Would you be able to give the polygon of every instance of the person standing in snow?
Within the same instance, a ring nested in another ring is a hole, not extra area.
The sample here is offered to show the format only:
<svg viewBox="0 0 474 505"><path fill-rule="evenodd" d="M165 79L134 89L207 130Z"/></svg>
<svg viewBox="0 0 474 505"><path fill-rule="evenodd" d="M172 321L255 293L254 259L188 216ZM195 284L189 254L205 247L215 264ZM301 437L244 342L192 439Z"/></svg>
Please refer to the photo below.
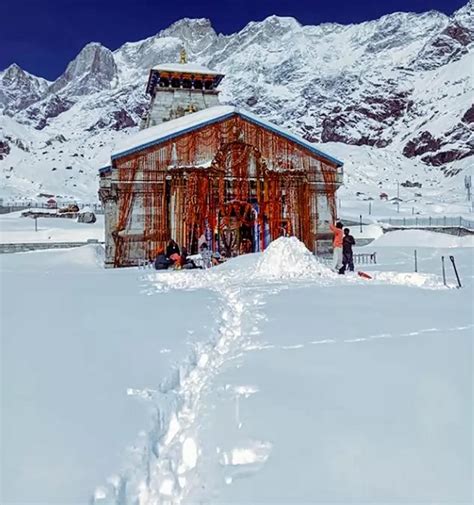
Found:
<svg viewBox="0 0 474 505"><path fill-rule="evenodd" d="M343 273L344 273L348 267L350 272L354 272L353 253L352 247L355 245L355 239L350 233L350 228L344 228L343 245L343 259L342 261L343 265L342 269Z"/></svg>
<svg viewBox="0 0 474 505"><path fill-rule="evenodd" d="M343 236L343 226L341 222L337 222L336 225L330 224L330 228L334 235L333 242L333 262L332 266L335 271L341 274L343 273L342 268L342 258Z"/></svg>

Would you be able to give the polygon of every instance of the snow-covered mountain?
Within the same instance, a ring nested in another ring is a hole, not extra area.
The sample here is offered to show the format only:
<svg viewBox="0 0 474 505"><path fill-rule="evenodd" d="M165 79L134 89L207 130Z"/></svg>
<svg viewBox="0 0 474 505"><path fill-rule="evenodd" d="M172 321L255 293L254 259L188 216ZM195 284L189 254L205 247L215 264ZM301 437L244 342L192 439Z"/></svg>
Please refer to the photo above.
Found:
<svg viewBox="0 0 474 505"><path fill-rule="evenodd" d="M184 46L191 60L227 74L221 85L221 101L238 105L292 130L317 143L328 143L346 163L347 182L346 193L365 186L368 192L376 192L397 180L417 180L432 188L438 187L440 197L453 201L461 199L461 179L474 158L473 52L474 42L474 1L470 1L450 17L433 10L422 14L396 13L356 25L324 24L316 26L303 26L294 19L272 16L260 22L251 22L239 32L231 35L217 34L207 19L183 19L143 41L126 43L113 52L96 42L86 45L58 79L52 83L29 74L15 64L0 73L0 174L3 196L9 199L47 193L90 201L96 199L98 167L107 163L114 144L135 131L148 102L145 91L149 68L161 62L178 61L179 50ZM366 178L361 172L361 167L367 167Z"/></svg>

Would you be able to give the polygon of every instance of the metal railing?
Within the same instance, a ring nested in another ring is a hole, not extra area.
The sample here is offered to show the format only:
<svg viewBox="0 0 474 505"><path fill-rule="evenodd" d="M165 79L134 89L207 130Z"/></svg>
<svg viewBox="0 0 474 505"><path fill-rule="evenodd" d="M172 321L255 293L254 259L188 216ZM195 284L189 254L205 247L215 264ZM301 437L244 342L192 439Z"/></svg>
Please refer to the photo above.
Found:
<svg viewBox="0 0 474 505"><path fill-rule="evenodd" d="M470 230L474 230L474 221L472 220L466 219L460 216L454 217L442 216L444 217L413 217L393 218L389 218L380 222L393 226L422 227L446 227L465 228Z"/></svg>
<svg viewBox="0 0 474 505"><path fill-rule="evenodd" d="M375 264L377 263L376 258L376 252L372 253L357 253L353 254L353 257L354 263L361 264Z"/></svg>
<svg viewBox="0 0 474 505"><path fill-rule="evenodd" d="M0 205L0 214L4 214L8 213L21 211L31 209L44 209L57 210L45 203L41 203L21 204L12 203L7 205ZM87 207L91 209L95 214L104 214L104 210L101 204L93 203L91 204L77 204L80 209ZM58 204L57 209L65 206Z"/></svg>

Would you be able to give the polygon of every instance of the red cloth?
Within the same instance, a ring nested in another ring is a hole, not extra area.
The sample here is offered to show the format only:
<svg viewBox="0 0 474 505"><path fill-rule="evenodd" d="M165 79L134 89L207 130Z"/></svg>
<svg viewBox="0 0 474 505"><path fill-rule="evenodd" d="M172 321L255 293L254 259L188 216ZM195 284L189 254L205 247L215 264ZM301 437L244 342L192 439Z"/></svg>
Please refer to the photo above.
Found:
<svg viewBox="0 0 474 505"><path fill-rule="evenodd" d="M173 262L176 262L180 260L180 255L176 253L175 253L171 255L170 258Z"/></svg>
<svg viewBox="0 0 474 505"><path fill-rule="evenodd" d="M343 244L343 236L344 236L342 228L338 228L332 224L330 224L330 228L333 233L334 233L333 246L335 248L342 248Z"/></svg>

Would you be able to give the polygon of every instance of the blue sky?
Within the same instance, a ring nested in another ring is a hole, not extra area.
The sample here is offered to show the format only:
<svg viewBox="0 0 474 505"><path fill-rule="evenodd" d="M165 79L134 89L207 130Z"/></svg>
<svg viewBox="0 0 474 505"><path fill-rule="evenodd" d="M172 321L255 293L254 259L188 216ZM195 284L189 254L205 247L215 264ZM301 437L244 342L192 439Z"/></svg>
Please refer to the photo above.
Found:
<svg viewBox="0 0 474 505"><path fill-rule="evenodd" d="M68 62L73 59L84 45L92 41L97 41L113 50L125 42L139 40L152 35L183 17L205 17L210 19L216 31L223 33L231 33L240 29L250 21L263 19L272 14L292 16L304 24L319 24L323 22L357 23L366 20L375 19L385 14L398 11L410 11L421 12L434 9L450 14L468 1L465 0L235 0L34 0L3 0L0 27L0 70L14 62L34 74L53 80L63 72Z"/></svg>

